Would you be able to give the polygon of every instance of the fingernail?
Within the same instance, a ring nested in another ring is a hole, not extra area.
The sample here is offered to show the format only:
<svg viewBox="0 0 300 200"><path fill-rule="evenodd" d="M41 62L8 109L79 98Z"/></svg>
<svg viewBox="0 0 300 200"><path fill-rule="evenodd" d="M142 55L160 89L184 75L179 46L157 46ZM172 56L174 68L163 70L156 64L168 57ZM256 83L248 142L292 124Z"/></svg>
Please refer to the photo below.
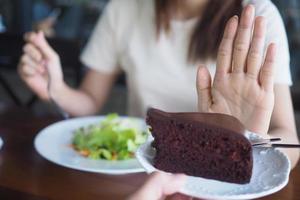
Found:
<svg viewBox="0 0 300 200"><path fill-rule="evenodd" d="M270 52L269 56L270 54L270 56L269 60L270 59L274 61L275 59L276 61L276 45L274 42L270 43L269 47L268 48L268 49Z"/></svg>
<svg viewBox="0 0 300 200"><path fill-rule="evenodd" d="M246 9L246 13L245 11L246 16L251 17L253 16L255 11L255 7L251 4L249 4Z"/></svg>
<svg viewBox="0 0 300 200"><path fill-rule="evenodd" d="M176 176L177 178L183 180L181 181L186 181L187 177L185 174L176 174Z"/></svg>
<svg viewBox="0 0 300 200"><path fill-rule="evenodd" d="M238 20L240 18L236 15L235 15L231 18L234 20Z"/></svg>
<svg viewBox="0 0 300 200"><path fill-rule="evenodd" d="M234 24L238 24L239 18L237 15L233 16L229 21L229 25L230 29L235 28L233 27L237 25Z"/></svg>
<svg viewBox="0 0 300 200"><path fill-rule="evenodd" d="M276 43L273 42L270 44L272 48L272 52L275 56L277 50L277 46Z"/></svg>

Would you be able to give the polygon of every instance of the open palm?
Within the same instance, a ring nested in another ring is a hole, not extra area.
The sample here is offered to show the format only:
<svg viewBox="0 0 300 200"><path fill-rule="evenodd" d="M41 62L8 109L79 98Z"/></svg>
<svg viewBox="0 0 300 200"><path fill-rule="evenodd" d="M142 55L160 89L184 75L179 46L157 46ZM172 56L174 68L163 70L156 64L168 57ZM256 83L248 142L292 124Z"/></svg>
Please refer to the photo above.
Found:
<svg viewBox="0 0 300 200"><path fill-rule="evenodd" d="M253 6L250 5L245 8L239 21L237 16L232 17L227 23L222 41L220 45L217 60L217 67L215 76L213 82L207 68L203 66L199 68L197 77L198 103L199 111L204 112L214 112L228 114L238 118L246 127L249 130L257 133L266 134L269 126L274 104L273 80L275 56L275 45L271 43L268 47L265 58L263 52L265 40L265 23L263 17L257 17L254 21L255 11ZM253 22L254 24L253 35L252 33Z"/></svg>

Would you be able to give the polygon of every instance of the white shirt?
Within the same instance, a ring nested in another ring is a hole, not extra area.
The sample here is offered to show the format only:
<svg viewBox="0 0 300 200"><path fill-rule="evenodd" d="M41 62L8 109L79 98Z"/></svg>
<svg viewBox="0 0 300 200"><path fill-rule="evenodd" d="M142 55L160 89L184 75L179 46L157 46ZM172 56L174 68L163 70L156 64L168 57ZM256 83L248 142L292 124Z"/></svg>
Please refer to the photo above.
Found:
<svg viewBox="0 0 300 200"><path fill-rule="evenodd" d="M197 111L196 73L198 64L189 64L187 61L187 54L190 37L191 32L197 20L193 19L185 21L171 21L171 34L167 36L162 32L158 40L156 34L155 21L154 0L111 0L102 16L99 20L90 39L81 56L82 62L87 66L103 73L110 73L121 68L126 73L128 90L128 114L136 116L144 116L148 107L155 107L167 111L177 112L186 111ZM266 45L274 41L278 46L277 55L277 71L275 79L275 84L292 84L289 66L290 59L286 34L282 20L276 7L272 4L270 0L244 0L244 5L251 2L256 8L256 15L261 16L265 16L267 24ZM211 62L207 66L213 77L215 72L215 62Z"/></svg>

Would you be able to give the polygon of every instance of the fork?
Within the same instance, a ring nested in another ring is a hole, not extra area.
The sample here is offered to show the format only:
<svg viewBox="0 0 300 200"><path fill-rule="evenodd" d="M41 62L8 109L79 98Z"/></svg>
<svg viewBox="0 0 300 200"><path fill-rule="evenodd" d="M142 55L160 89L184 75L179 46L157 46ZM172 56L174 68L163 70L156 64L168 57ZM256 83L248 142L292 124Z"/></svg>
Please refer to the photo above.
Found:
<svg viewBox="0 0 300 200"><path fill-rule="evenodd" d="M252 146L255 147L270 147L277 148L275 147L280 148L300 148L300 144L289 144L273 143L274 142L281 141L281 138L272 138L270 139L262 139L257 142L252 143Z"/></svg>
<svg viewBox="0 0 300 200"><path fill-rule="evenodd" d="M253 142L252 141L252 145L253 147L265 145L272 143L272 142L281 141L281 138L272 138L268 139L261 139L257 141Z"/></svg>
<svg viewBox="0 0 300 200"><path fill-rule="evenodd" d="M300 148L300 144L280 144L274 143L276 144L272 143L268 143L270 144L266 144L254 146L255 147L266 147L281 148Z"/></svg>

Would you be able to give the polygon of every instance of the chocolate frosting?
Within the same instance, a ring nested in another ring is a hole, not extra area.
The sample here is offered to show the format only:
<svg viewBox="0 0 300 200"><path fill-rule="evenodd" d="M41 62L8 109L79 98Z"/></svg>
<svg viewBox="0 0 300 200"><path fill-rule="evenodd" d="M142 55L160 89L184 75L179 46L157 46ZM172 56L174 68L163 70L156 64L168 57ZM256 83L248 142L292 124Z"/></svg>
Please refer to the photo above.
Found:
<svg viewBox="0 0 300 200"><path fill-rule="evenodd" d="M204 123L218 127L231 130L232 131L243 134L245 133L245 128L243 124L236 118L232 116L224 114L218 113L211 113L189 112L180 112L175 113L169 112L165 112L154 108L150 108L149 110L148 108L147 116L154 116L157 118L161 118L161 120L163 120L167 118L171 118L188 122L200 122Z"/></svg>

